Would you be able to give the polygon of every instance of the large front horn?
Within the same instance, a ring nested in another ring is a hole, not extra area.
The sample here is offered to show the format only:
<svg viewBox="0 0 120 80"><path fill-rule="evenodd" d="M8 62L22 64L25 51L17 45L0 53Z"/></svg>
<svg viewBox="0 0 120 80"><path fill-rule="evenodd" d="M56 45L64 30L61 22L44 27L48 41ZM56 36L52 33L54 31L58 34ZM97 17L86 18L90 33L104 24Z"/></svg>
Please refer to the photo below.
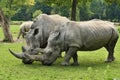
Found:
<svg viewBox="0 0 120 80"><path fill-rule="evenodd" d="M9 49L10 53L16 57L16 58L23 59L24 55L23 53L16 54L16 53Z"/></svg>

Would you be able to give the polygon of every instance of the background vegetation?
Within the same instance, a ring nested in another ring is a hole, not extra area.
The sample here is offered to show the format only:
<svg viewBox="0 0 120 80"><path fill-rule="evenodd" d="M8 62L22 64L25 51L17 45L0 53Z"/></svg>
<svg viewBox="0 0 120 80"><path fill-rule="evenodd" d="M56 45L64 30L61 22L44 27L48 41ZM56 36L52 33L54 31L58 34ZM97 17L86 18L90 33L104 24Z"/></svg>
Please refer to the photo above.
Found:
<svg viewBox="0 0 120 80"><path fill-rule="evenodd" d="M118 0L110 0L114 2L110 3L106 2L108 0L87 0L83 2L81 2L78 0L79 4L78 2L77 9L77 20L89 20L94 18L103 19L114 21L119 21L120 19L120 7L117 1ZM71 9L70 11L71 8L70 7L71 3L70 2L72 1L68 0L67 2L63 2L59 0L56 1L56 4L54 0L50 0L53 2L49 3L46 3L42 1L38 0L34 0L36 1L35 5L31 6L25 5L20 8L19 9L16 13L16 14L12 16L12 20L32 20L34 13L39 10L40 12L48 14L59 14L63 16L65 16L69 18L70 18L71 12L70 13ZM47 0L46 0L46 2L49 1Z"/></svg>

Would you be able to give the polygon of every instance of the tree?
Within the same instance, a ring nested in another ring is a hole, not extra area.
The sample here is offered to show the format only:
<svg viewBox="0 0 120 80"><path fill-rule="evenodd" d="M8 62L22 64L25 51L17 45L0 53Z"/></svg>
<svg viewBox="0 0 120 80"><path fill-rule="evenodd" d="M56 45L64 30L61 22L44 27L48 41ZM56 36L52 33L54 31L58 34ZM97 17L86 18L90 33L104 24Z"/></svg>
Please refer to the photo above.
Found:
<svg viewBox="0 0 120 80"><path fill-rule="evenodd" d="M0 20L3 31L5 39L2 41L6 41L13 42L13 39L11 34L8 20L5 16L2 10L0 8Z"/></svg>
<svg viewBox="0 0 120 80"><path fill-rule="evenodd" d="M21 5L33 5L34 4L34 0L18 0L20 1L16 0L0 0L0 22L3 30L4 36L3 42L4 41L13 42L14 41L12 35L10 31L9 21L10 21L12 15L14 15Z"/></svg>
<svg viewBox="0 0 120 80"><path fill-rule="evenodd" d="M45 3L49 5L51 5L55 4L59 6L68 6L69 8L70 10L71 8L71 20L76 20L77 10L76 12L78 5L78 3L85 3L89 1L92 1L90 0L38 0Z"/></svg>
<svg viewBox="0 0 120 80"><path fill-rule="evenodd" d="M76 20L76 12L77 2L78 4L77 0L73 0L72 2L72 6L71 15L71 20L77 21Z"/></svg>

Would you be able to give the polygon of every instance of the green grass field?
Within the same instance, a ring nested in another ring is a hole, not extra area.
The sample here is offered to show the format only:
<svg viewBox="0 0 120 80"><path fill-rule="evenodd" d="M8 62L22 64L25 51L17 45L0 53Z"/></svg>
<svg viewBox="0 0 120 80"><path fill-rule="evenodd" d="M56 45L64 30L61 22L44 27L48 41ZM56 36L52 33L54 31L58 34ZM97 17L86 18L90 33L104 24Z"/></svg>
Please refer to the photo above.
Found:
<svg viewBox="0 0 120 80"><path fill-rule="evenodd" d="M116 58L114 62L110 63L104 63L104 61L107 57L107 51L103 48L99 50L95 51L87 52L89 51L85 52L82 51L78 52L79 58L79 66L61 66L60 64L63 60L63 58L58 58L55 63L51 66L47 66L41 65L41 62L34 62L33 64L27 65L22 63L20 59L17 59L9 53L8 49L10 48L10 49L15 51L17 52L21 52L21 46L26 44L24 40L19 42L19 41L14 42L16 43L4 43L0 42L0 80L120 80L120 38L116 46L115 51L115 56ZM11 29L14 38L15 40L18 33L18 29L19 30L18 26L12 25ZM0 39L4 38L3 37L3 33L0 27ZM64 53L63 54L64 56ZM72 63L72 60L71 61Z"/></svg>

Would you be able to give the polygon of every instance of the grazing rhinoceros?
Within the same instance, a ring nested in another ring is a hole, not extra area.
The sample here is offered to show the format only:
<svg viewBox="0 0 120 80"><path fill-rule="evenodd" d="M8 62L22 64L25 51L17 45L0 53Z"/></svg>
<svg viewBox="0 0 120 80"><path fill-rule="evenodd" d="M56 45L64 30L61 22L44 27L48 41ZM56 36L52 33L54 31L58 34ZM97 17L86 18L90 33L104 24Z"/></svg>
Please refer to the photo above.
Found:
<svg viewBox="0 0 120 80"><path fill-rule="evenodd" d="M10 51L14 56L23 60L23 63L27 64L31 64L33 61L30 60L25 57L24 54L28 53L31 54L37 54L37 52L33 50L36 48L45 48L47 44L47 41L51 31L53 31L59 28L58 25L61 25L69 21L70 20L65 17L62 17L62 16L55 14L57 15L52 15L42 14L38 16L34 21L29 32L26 34L26 39L27 45L25 48L23 45L22 50L23 52L21 54L17 54L13 52L10 50Z"/></svg>
<svg viewBox="0 0 120 80"><path fill-rule="evenodd" d="M74 61L73 65L78 65L77 55L77 51L91 51L99 49L103 47L105 47L106 48L108 52L108 56L106 62L109 62L114 61L114 49L119 36L118 33L118 32L112 23L107 21L97 20L92 20L88 21L80 22L75 22L71 21L66 23L64 26L57 30L52 32L49 37L48 42L47 48L43 49L40 48L35 50L38 51L44 54L32 55L26 54L25 56L32 60L40 61L45 65L51 65L57 58L60 52L61 53L62 51L66 51L66 53L62 65L69 65L69 61L71 58L72 57Z"/></svg>
<svg viewBox="0 0 120 80"><path fill-rule="evenodd" d="M25 21L27 22L23 22L20 26L19 34L18 35L17 39L19 39L22 34L23 39L25 36L27 31L28 32L29 31L31 26L33 23L33 21Z"/></svg>

